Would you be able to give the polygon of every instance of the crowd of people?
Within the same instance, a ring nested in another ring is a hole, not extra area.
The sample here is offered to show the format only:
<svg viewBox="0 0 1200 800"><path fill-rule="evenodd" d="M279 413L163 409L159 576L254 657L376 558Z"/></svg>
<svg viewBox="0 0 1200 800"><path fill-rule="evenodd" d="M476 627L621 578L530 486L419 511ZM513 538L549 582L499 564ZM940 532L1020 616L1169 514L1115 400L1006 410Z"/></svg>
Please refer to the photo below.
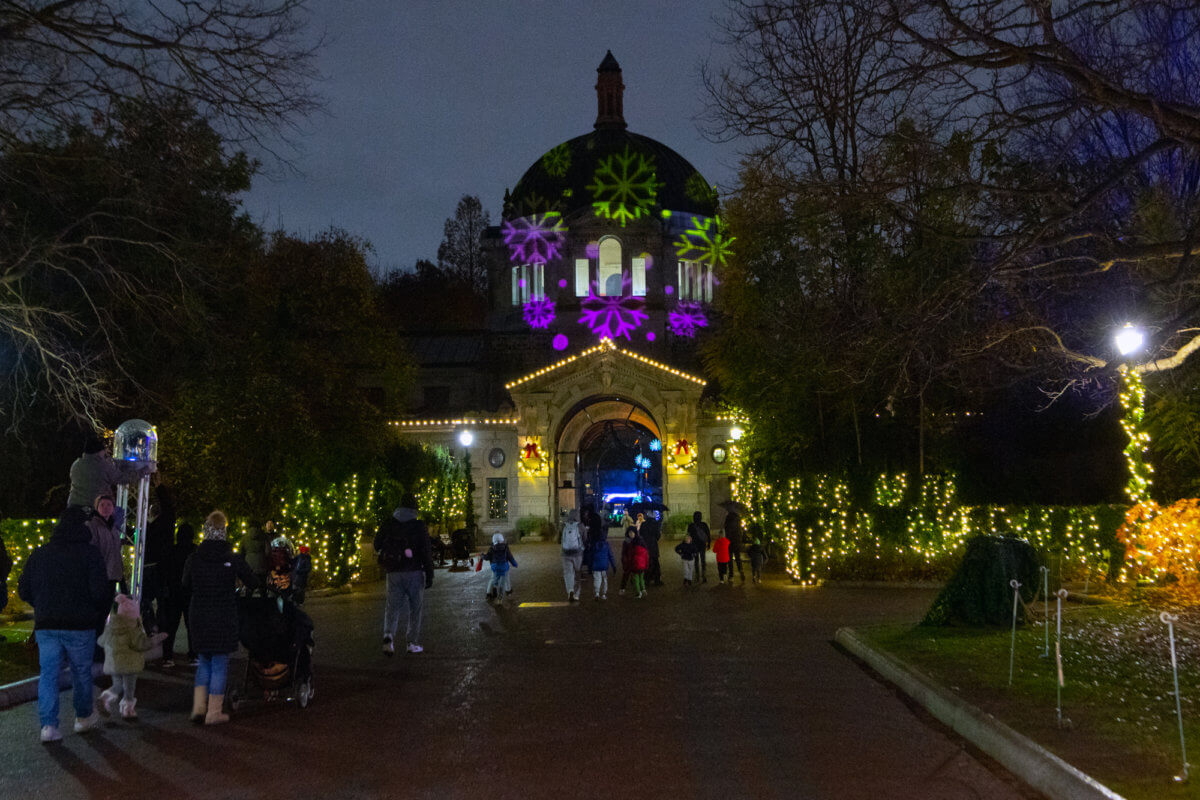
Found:
<svg viewBox="0 0 1200 800"><path fill-rule="evenodd" d="M254 589L270 577L271 525L253 526L241 553L235 552L227 537L228 519L217 509L204 520L200 545L196 545L193 525L177 520L172 494L152 463L116 461L98 437L89 437L82 455L71 465L69 500L46 543L34 549L26 561L18 583L18 596L33 608L34 634L39 661L38 710L41 742L61 741L58 680L65 664L71 675L75 733L84 733L96 727L102 715L119 715L125 720L137 720L136 681L153 655L164 670L176 667L175 648L181 620L187 632L189 666L195 667L192 721L210 725L226 722L225 701L229 658L239 645L238 586ZM140 600L133 599L123 550L130 543L116 498L117 487L149 476L154 498L145 527ZM100 660L112 684L94 699L92 666ZM6 580L11 561L0 551L0 578Z"/></svg>
<svg viewBox="0 0 1200 800"><path fill-rule="evenodd" d="M160 668L174 669L180 621L187 630L188 663L195 668L191 720L208 726L229 721L225 708L230 656L239 648L238 589L287 588L292 599L303 601L303 585L290 585L288 569L274 562L279 541L271 522L250 525L238 553L228 540L228 518L216 509L204 520L200 544L190 523L178 521L171 493L153 465L115 461L98 438L92 437L71 468L71 493L48 541L30 553L20 577L17 594L34 609L34 635L39 657L38 714L42 742L60 741L58 679L65 664L71 676L75 731L82 734L96 727L102 714L137 720L137 679L161 646ZM560 533L563 579L568 603L579 601L589 576L595 601L607 600L610 583L622 569L617 593L645 599L649 587L663 587L660 551L662 524L657 512L625 514L619 560L609 543L607 522L598 512L571 510ZM444 563L446 546L433 538L419 516L416 497L408 492L379 527L373 544L386 581L382 652L394 656L402 618L406 653L422 653L421 633L424 592L433 586L435 551ZM715 534L698 511L674 550L681 562L684 587L707 582L708 552L713 551L720 584L746 580L742 564L744 539L740 515L731 509ZM152 475L154 497L144 535L140 600L131 596L124 555L124 511L115 502L117 486ZM493 534L489 549L473 557L474 530L460 529L451 536L453 564L489 565L487 600L501 602L513 592L511 573L519 564L503 534ZM766 551L756 539L747 549L753 582L759 582ZM12 564L0 541L0 610L7 601L7 576ZM92 666L99 659L112 684L94 699Z"/></svg>

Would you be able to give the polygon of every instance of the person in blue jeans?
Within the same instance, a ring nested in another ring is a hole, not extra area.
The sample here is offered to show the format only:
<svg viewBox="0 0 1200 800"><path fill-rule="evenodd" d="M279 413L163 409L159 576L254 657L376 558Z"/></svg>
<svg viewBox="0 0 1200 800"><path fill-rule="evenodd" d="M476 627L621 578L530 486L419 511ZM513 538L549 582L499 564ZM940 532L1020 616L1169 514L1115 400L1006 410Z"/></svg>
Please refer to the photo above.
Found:
<svg viewBox="0 0 1200 800"><path fill-rule="evenodd" d="M18 583L18 596L33 607L35 635L39 650L38 710L41 741L47 743L60 741L62 736L59 730L59 676L65 656L72 678L76 733L83 733L95 727L99 720L93 697L92 664L96 641L96 628L105 615L110 595L104 561L98 549L90 543L91 533L85 525L86 511L69 507L59 520L48 542L35 549L28 558Z"/></svg>
<svg viewBox="0 0 1200 800"><path fill-rule="evenodd" d="M203 525L204 539L185 564L182 580L184 586L190 588L189 645L198 655L191 721L210 725L228 722L230 718L223 711L229 656L238 648L238 619L235 593L238 579L253 590L259 582L243 557L235 553L226 538L227 518L220 510L211 512Z"/></svg>

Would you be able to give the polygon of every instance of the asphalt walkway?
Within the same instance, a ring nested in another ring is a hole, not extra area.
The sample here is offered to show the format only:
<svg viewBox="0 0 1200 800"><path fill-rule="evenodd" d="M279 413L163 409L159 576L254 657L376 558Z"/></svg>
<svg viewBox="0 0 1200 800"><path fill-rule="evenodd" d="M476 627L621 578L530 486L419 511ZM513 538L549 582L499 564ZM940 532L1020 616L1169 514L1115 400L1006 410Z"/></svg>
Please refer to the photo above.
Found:
<svg viewBox="0 0 1200 800"><path fill-rule="evenodd" d="M838 626L917 620L933 597L928 590L797 588L775 575L761 585L718 586L712 569L708 584L686 591L674 556L664 559L667 584L640 600L610 592L608 600L565 605L557 545L516 545L515 591L506 606L492 607L484 601L485 574L439 570L427 600L423 654L385 658L379 651L382 585L308 603L316 624L316 697L307 711L276 702L242 709L229 725L206 728L187 723L191 694L188 674L147 673L139 688L140 723L109 722L99 731L45 747L38 742L35 707L29 703L0 713L0 797L77 798L498 798L717 797L936 800L1029 798L1031 793L993 763L982 762L830 642Z"/></svg>

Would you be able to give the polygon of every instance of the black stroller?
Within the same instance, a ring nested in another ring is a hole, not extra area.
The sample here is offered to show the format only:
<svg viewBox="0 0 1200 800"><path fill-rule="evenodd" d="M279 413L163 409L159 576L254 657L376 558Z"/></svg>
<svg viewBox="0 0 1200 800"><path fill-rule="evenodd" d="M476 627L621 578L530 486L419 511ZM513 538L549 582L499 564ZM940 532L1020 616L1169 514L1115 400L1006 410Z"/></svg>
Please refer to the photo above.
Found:
<svg viewBox="0 0 1200 800"><path fill-rule="evenodd" d="M268 575L266 588L239 598L239 639L249 653L240 689L232 691L232 708L238 708L250 699L253 689L261 690L263 698L268 701L283 699L294 700L300 708L307 708L314 695L312 656L314 644L312 619L301 608L307 571L297 580L296 569L309 569L310 561L304 552L297 559L290 556L290 543L279 544L277 539L272 545L270 558L272 570ZM286 547L286 559L281 551Z"/></svg>

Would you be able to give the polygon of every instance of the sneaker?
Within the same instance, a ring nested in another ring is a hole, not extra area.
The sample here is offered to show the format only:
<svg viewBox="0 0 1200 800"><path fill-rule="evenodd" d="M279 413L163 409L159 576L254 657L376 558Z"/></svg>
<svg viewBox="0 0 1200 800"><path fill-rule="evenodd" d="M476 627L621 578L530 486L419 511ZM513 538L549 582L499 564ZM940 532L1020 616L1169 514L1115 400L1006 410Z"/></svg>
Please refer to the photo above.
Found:
<svg viewBox="0 0 1200 800"><path fill-rule="evenodd" d="M126 720L137 720L138 716L136 712L136 699L134 700L122 699L119 706L121 717Z"/></svg>
<svg viewBox="0 0 1200 800"><path fill-rule="evenodd" d="M94 710L89 716L81 718L77 718L74 723L74 731L77 733L84 733L93 729L99 724L100 718L97 712Z"/></svg>
<svg viewBox="0 0 1200 800"><path fill-rule="evenodd" d="M607 598L606 594L602 595L601 596L601 600L606 600Z"/></svg>
<svg viewBox="0 0 1200 800"><path fill-rule="evenodd" d="M575 601L575 597L573 593L568 593L567 598L567 603L571 603Z"/></svg>
<svg viewBox="0 0 1200 800"><path fill-rule="evenodd" d="M407 644L407 652L412 653L419 653L423 652L423 647L418 644L412 643Z"/></svg>
<svg viewBox="0 0 1200 800"><path fill-rule="evenodd" d="M395 650L393 642L393 637L389 636L383 637L382 650L383 654L390 657L390 656L394 655Z"/></svg>
<svg viewBox="0 0 1200 800"><path fill-rule="evenodd" d="M623 596L624 594L625 596L626 591L623 587L622 589L619 589L619 595Z"/></svg>
<svg viewBox="0 0 1200 800"><path fill-rule="evenodd" d="M57 727L52 725L46 725L41 727L40 736L41 743L51 743L61 741L63 737L61 733Z"/></svg>

